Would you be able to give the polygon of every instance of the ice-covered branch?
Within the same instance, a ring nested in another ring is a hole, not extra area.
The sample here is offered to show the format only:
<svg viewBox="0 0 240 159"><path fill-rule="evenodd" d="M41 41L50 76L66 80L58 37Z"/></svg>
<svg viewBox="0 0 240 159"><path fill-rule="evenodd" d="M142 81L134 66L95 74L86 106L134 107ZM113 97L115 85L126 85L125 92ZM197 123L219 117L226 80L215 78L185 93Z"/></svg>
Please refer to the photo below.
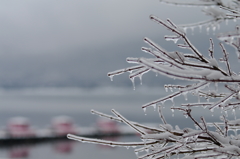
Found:
<svg viewBox="0 0 240 159"><path fill-rule="evenodd" d="M211 6L216 5L220 5L223 3L219 0L203 1L194 1L196 2L192 1L188 1L176 0L160 0L160 2L168 3L171 4L176 5L191 6Z"/></svg>
<svg viewBox="0 0 240 159"><path fill-rule="evenodd" d="M119 113L113 109L112 112L114 114L126 124L138 132L142 135L146 135L147 133L141 130L128 120L125 118Z"/></svg>
<svg viewBox="0 0 240 159"><path fill-rule="evenodd" d="M207 85L207 82L201 82L203 83L199 83L191 86L192 87L188 87L184 89L183 89L178 92L172 94L163 98L153 101L142 106L143 109L145 109L145 108L156 104L161 102L165 102L166 100L170 100L186 92L188 92L192 90L199 89L199 88L204 86Z"/></svg>
<svg viewBox="0 0 240 159"><path fill-rule="evenodd" d="M109 115L93 110L91 110L92 114L95 114L101 116L99 117L104 117L110 120L113 120L119 122L123 122L122 119L120 119L116 117ZM161 129L148 126L144 125L131 121L130 121L132 124L140 128L141 128L151 131L160 132L164 132L164 130L161 130Z"/></svg>
<svg viewBox="0 0 240 159"><path fill-rule="evenodd" d="M76 136L76 135L69 134L66 136L70 139L83 142L92 143L106 145L115 147L113 146L121 146L128 147L132 146L134 147L138 146L151 145L156 143L159 141L155 141L139 142L118 142L110 141L106 140L96 139L89 138Z"/></svg>
<svg viewBox="0 0 240 159"><path fill-rule="evenodd" d="M240 120L236 116L235 109L240 107L240 75L236 73L238 68L231 63L230 55L222 42L219 47L223 53L223 57L218 60L218 54L214 53L215 47L212 38L210 40L210 46L206 46L207 53L199 51L191 42L186 33L186 28L190 28L206 26L208 31L211 26L214 32L221 22L230 19L240 19L240 0L234 0L227 3L221 0L197 0L193 1L175 0L161 0L161 2L177 5L200 6L206 6L202 11L212 18L210 20L184 25L178 25L169 19L165 21L151 14L150 19L170 31L174 35L164 35L165 41L173 41L177 48L184 51L172 50L168 51L147 37L143 40L151 47L142 47L142 51L151 55L151 58L141 57L142 58L131 57L127 58L127 62L136 65L108 73L112 81L113 76L129 72L129 77L134 85L134 78L138 76L141 80L143 74L151 71L173 79L182 80L188 83L184 85L176 84L164 84L166 91L170 89L172 93L143 105L142 107L145 112L150 105L158 109L158 114L162 122L156 127L152 127L128 120L121 114L114 110L111 111L115 116L109 115L93 110L92 113L105 118L126 124L140 134L143 142L119 142L81 137L69 134L68 138L78 141L112 146L133 147L138 147L134 150L139 159L143 159L152 158L152 159L165 158L180 154L191 154L187 156L182 159L222 158L238 158L240 155L240 139L237 130L240 130ZM176 111L181 113L192 122L192 128L181 128L176 125L175 127L166 121L162 107L165 107L167 100L173 101L173 106L169 107L173 112ZM226 33L219 34L218 38L225 43L235 48L239 59L240 59L240 30L238 25L235 31ZM194 113L196 107L203 108L207 108L205 111L213 111L219 108L221 112L226 114L220 117L220 122L216 121L207 123L205 119L210 120L203 116L198 121ZM175 106L174 99L182 94L187 101L187 93L198 97L198 102L182 102ZM228 116L228 111L232 111L235 120L231 120ZM225 64L226 68L222 69L221 61ZM228 131L235 131L234 136ZM201 101L202 96L206 101Z"/></svg>

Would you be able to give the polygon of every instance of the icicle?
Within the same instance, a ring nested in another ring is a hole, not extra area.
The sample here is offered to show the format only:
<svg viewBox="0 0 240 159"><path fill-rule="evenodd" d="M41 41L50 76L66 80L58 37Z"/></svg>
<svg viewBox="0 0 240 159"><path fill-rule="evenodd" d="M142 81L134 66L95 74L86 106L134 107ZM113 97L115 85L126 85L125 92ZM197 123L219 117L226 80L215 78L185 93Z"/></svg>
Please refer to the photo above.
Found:
<svg viewBox="0 0 240 159"><path fill-rule="evenodd" d="M184 92L182 93L186 101L188 100L187 96L187 92Z"/></svg>
<svg viewBox="0 0 240 159"><path fill-rule="evenodd" d="M228 25L228 19L225 20L226 25Z"/></svg>
<svg viewBox="0 0 240 159"><path fill-rule="evenodd" d="M208 36L209 34L209 32L210 28L208 27L206 28L207 34Z"/></svg>
<svg viewBox="0 0 240 159"><path fill-rule="evenodd" d="M144 139L140 139L143 141L144 145L146 145L147 140L143 138Z"/></svg>
<svg viewBox="0 0 240 159"><path fill-rule="evenodd" d="M129 149L129 146L126 146L127 149Z"/></svg>
<svg viewBox="0 0 240 159"><path fill-rule="evenodd" d="M199 25L199 31L201 34L202 30L202 25Z"/></svg>
<svg viewBox="0 0 240 159"><path fill-rule="evenodd" d="M187 32L187 27L184 27L183 30L186 34Z"/></svg>
<svg viewBox="0 0 240 159"><path fill-rule="evenodd" d="M237 134L237 130L234 129L233 131L234 131L235 136L239 135Z"/></svg>
<svg viewBox="0 0 240 159"><path fill-rule="evenodd" d="M207 86L209 91L210 91L210 83L209 83L205 86Z"/></svg>
<svg viewBox="0 0 240 159"><path fill-rule="evenodd" d="M139 152L137 150L136 152L135 150L135 154L137 157Z"/></svg>
<svg viewBox="0 0 240 159"><path fill-rule="evenodd" d="M144 150L148 153L149 153L149 149L147 148Z"/></svg>
<svg viewBox="0 0 240 159"><path fill-rule="evenodd" d="M174 98L170 98L169 101L170 99L174 107L175 105Z"/></svg>
<svg viewBox="0 0 240 159"><path fill-rule="evenodd" d="M168 86L164 86L166 92L168 92Z"/></svg>
<svg viewBox="0 0 240 159"><path fill-rule="evenodd" d="M181 130L178 125L175 125L175 130Z"/></svg>
<svg viewBox="0 0 240 159"><path fill-rule="evenodd" d="M111 75L109 76L111 81L113 81L113 79L114 75Z"/></svg>
<svg viewBox="0 0 240 159"><path fill-rule="evenodd" d="M174 117L174 109L171 109L172 113L172 117Z"/></svg>
<svg viewBox="0 0 240 159"><path fill-rule="evenodd" d="M161 101L161 104L163 108L165 108L165 104L164 106L165 101Z"/></svg>
<svg viewBox="0 0 240 159"><path fill-rule="evenodd" d="M134 78L136 77L133 77L129 79L132 81L133 86L133 90L135 90L135 83Z"/></svg>
<svg viewBox="0 0 240 159"><path fill-rule="evenodd" d="M146 107L143 108L144 113L146 113Z"/></svg>
<svg viewBox="0 0 240 159"><path fill-rule="evenodd" d="M141 74L138 76L140 80L140 85L142 85L142 74Z"/></svg>
<svg viewBox="0 0 240 159"><path fill-rule="evenodd" d="M214 25L212 26L213 34L215 34L216 26Z"/></svg>
<svg viewBox="0 0 240 159"><path fill-rule="evenodd" d="M208 103L210 99L207 97L206 99Z"/></svg>
<svg viewBox="0 0 240 159"><path fill-rule="evenodd" d="M231 36L230 41L229 43L233 43L234 41L234 37L232 37Z"/></svg>
<svg viewBox="0 0 240 159"><path fill-rule="evenodd" d="M153 105L154 111L156 111L156 108L157 104L153 104L152 107Z"/></svg>
<svg viewBox="0 0 240 159"><path fill-rule="evenodd" d="M157 78L158 74L156 71L156 76Z"/></svg>
<svg viewBox="0 0 240 159"><path fill-rule="evenodd" d="M209 110L212 112L214 112L214 108Z"/></svg>
<svg viewBox="0 0 240 159"><path fill-rule="evenodd" d="M173 92L173 91L172 87L169 87L170 91Z"/></svg>
<svg viewBox="0 0 240 159"><path fill-rule="evenodd" d="M228 113L225 109L224 113L225 112L226 117L228 117Z"/></svg>

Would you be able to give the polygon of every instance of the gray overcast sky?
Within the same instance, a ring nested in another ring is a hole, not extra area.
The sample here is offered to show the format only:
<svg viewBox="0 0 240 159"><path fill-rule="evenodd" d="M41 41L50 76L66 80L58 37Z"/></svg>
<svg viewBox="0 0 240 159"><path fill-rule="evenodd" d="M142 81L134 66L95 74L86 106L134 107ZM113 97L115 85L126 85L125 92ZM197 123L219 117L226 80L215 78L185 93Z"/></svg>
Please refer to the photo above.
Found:
<svg viewBox="0 0 240 159"><path fill-rule="evenodd" d="M142 56L140 49L143 44L142 39L146 36L162 42L164 34L166 30L149 20L149 15L154 14L164 19L169 18L178 24L181 23L193 22L207 18L200 12L202 8L196 8L169 6L165 4L161 4L158 0L90 0L81 0L77 1L73 0L32 0L16 1L2 0L0 3L0 87L65 86L95 86L110 83L107 76L107 72L127 66L125 59L129 56ZM129 80L125 77L120 77L123 83ZM168 46L164 43L167 48Z"/></svg>

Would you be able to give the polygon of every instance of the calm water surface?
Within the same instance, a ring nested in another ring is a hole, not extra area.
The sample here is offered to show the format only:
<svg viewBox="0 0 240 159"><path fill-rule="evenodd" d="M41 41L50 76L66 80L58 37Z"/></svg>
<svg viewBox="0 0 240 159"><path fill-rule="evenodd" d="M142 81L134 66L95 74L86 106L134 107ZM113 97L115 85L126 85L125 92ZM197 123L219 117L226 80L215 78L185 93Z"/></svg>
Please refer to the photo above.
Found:
<svg viewBox="0 0 240 159"><path fill-rule="evenodd" d="M90 114L90 110L93 109L110 114L113 108L117 110L131 120L138 120L144 122L155 122L159 120L157 114L153 113L153 111L149 111L149 115L145 116L141 108L141 105L153 99L150 95L151 93L147 95L143 91L139 93L130 89L125 90L123 89L113 89L105 88L94 90L64 89L56 89L54 88L50 89L34 89L12 90L0 90L0 127L4 129L9 119L16 116L23 116L28 118L32 126L38 129L50 126L52 118L59 115L66 115L71 117L78 126L94 126L98 116ZM44 142L37 144L31 144L7 146L2 146L0 152L0 159L4 158L17 158L40 159L44 158L59 159L73 159L80 158L101 159L112 158L116 159L129 158L136 158L135 154L131 148L129 149L117 147L112 148L112 147L75 142L68 140L64 140L62 141L54 141ZM115 138L108 138L108 140L121 141L140 141L139 137L119 137ZM154 95L156 99L158 95Z"/></svg>

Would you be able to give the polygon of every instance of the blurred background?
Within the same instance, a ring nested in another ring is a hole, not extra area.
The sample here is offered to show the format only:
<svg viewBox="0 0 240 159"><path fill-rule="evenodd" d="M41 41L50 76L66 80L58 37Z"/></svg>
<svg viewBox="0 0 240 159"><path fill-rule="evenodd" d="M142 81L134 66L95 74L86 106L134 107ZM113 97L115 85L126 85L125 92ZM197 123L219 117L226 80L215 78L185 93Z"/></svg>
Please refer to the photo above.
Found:
<svg viewBox="0 0 240 159"><path fill-rule="evenodd" d="M166 42L163 37L170 33L164 28L149 20L149 15L154 14L164 20L168 17L177 24L193 23L211 18L201 13L202 7L182 7L163 4L156 0L91 0L83 0L79 1L69 0L31 0L18 1L1 0L0 5L0 126L4 131L8 122L12 117L21 116L29 119L31 126L39 128L49 127L53 118L60 115L70 116L78 126L94 126L98 117L90 113L91 108L111 115L111 109L116 109L128 119L140 122L150 122L154 123L161 122L157 113L149 109L146 116L140 106L166 94L163 85L177 82L161 75L157 76L151 72L143 76L143 86L136 78L136 90L133 90L132 83L126 74L114 77L112 83L107 75L108 72L131 66L126 61L126 57L139 57L148 56L140 50L142 46L147 46L142 39L147 36L167 50L175 52L176 46L171 42ZM33 145L2 147L0 151L0 158L25 158L36 159L44 158L69 159L78 157L95 159L106 158L135 158L134 151L121 148L105 148L101 146L64 141L65 142L50 142ZM207 33L204 27L201 32L197 27L193 30L187 30L187 34L197 48L208 55L209 40L212 36L217 45L216 33L234 30L236 23L230 21L229 24L222 23L220 29L214 32ZM166 118L177 124L182 124L184 120L178 120L178 114L172 119L171 110L166 110ZM137 137L120 137L114 140L125 141L140 141ZM227 47L229 52L235 52L232 48ZM217 53L220 47L215 47ZM72 149L67 152L67 148Z"/></svg>

